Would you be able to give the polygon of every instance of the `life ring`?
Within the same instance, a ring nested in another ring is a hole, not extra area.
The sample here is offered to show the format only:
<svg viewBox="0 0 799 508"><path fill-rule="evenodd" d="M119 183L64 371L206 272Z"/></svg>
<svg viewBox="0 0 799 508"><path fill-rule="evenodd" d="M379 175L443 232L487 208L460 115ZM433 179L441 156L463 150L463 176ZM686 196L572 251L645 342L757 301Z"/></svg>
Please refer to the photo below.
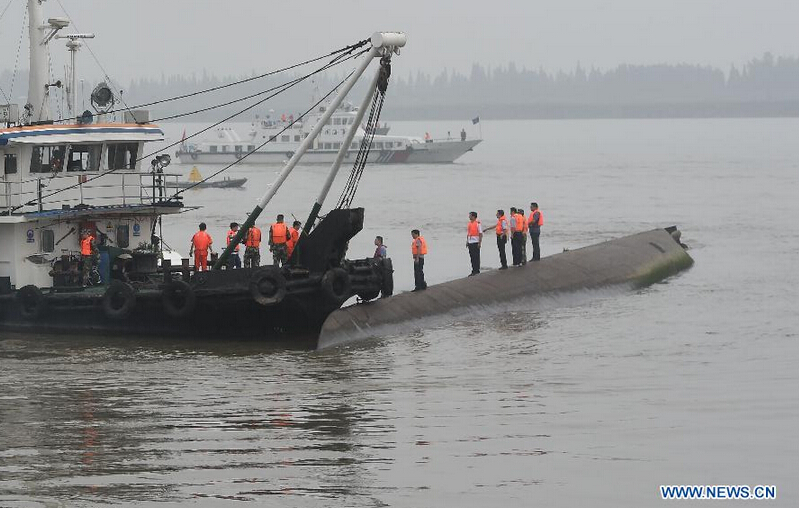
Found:
<svg viewBox="0 0 799 508"><path fill-rule="evenodd" d="M102 300L102 310L107 317L113 319L124 319L130 315L136 305L136 294L134 289L130 284L117 280L113 280L104 294Z"/></svg>
<svg viewBox="0 0 799 508"><path fill-rule="evenodd" d="M164 286L161 297L163 307L165 311L169 316L177 318L185 317L191 314L194 310L196 306L196 295L190 285L181 280L172 280Z"/></svg>
<svg viewBox="0 0 799 508"><path fill-rule="evenodd" d="M393 274L393 264L390 258L384 258L381 263L382 281L381 289L382 297L387 297L392 296L394 287Z"/></svg>
<svg viewBox="0 0 799 508"><path fill-rule="evenodd" d="M254 300L261 305L266 306L274 305L281 302L285 297L287 293L286 286L286 279L278 269L274 267L263 267L255 271L250 280L250 292Z"/></svg>
<svg viewBox="0 0 799 508"><path fill-rule="evenodd" d="M36 285L25 285L17 291L16 298L21 316L26 319L32 320L38 318L46 309L47 303L41 290Z"/></svg>
<svg viewBox="0 0 799 508"><path fill-rule="evenodd" d="M295 152L291 151L287 151L285 155L286 155L287 159L291 159L295 154Z"/></svg>
<svg viewBox="0 0 799 508"><path fill-rule="evenodd" d="M343 302L352 295L352 286L349 274L344 268L338 267L327 271L323 276L321 280L321 288L326 297L333 302L339 304Z"/></svg>

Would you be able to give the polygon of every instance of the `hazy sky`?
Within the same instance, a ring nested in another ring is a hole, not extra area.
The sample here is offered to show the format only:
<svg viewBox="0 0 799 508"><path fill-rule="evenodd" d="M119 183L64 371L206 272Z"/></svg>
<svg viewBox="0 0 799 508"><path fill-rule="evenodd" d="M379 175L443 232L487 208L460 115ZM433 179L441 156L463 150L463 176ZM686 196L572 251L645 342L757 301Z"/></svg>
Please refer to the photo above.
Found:
<svg viewBox="0 0 799 508"><path fill-rule="evenodd" d="M708 64L727 70L769 50L776 55L799 55L796 23L799 18L799 3L795 0L573 0L539 1L472 0L398 0L391 2L339 0L59 0L77 23L77 30L98 35L91 45L110 75L124 84L132 77L208 71L217 75L239 74L279 67L350 43L381 29L402 30L409 35L408 47L394 67L402 75L418 70L438 72L444 67L468 73L473 62L498 65L513 61L529 68L572 69L578 61L585 67L609 68L621 63L675 63ZM0 23L0 42L4 48L2 68L13 68L25 0L14 0ZM45 1L45 16L63 16L58 0ZM82 53L80 63L86 73L97 68L89 53ZM66 55L62 40L55 43L56 54ZM0 0L1 10L8 0Z"/></svg>

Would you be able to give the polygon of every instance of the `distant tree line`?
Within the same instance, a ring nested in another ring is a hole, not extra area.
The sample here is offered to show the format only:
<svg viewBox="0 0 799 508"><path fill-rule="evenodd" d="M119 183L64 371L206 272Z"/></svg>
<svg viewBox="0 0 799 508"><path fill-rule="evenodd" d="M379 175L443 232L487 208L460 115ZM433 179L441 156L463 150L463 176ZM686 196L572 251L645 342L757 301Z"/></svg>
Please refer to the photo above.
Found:
<svg viewBox="0 0 799 508"><path fill-rule="evenodd" d="M544 70L519 69L515 64L490 68L475 63L468 75L444 69L437 76L420 72L403 75L398 63L391 81L384 116L388 119L469 118L478 114L483 118L640 117L695 116L799 116L799 57L778 57L767 53L737 69L734 65L726 72L714 67L684 64L674 65L621 65L610 70L586 69L578 64L573 70L551 73ZM128 83L122 96L127 105L140 104L233 82L247 76L216 77L206 71L199 75L183 76L177 75L138 79ZM343 78L343 74L329 73L317 76L313 82L305 82L243 114L240 118L245 122L256 116L296 114L310 106L312 97L319 98ZM151 107L155 118L207 107L266 90L297 76L277 75L187 100ZM188 118L182 121L208 121L244 108L267 96L267 94ZM16 75L13 95L18 96L27 90L27 73ZM4 91L9 91L13 74L6 71L0 74L0 85ZM352 95L352 102L358 103L364 90L362 84ZM87 84L84 91L87 96L92 87Z"/></svg>

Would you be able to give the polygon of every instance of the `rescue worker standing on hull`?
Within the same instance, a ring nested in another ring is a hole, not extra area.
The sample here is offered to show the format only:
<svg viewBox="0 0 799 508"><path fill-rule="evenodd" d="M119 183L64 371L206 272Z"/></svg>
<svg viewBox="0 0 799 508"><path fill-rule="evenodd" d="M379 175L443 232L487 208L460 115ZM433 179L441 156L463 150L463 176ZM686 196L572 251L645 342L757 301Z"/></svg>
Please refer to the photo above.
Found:
<svg viewBox="0 0 799 508"><path fill-rule="evenodd" d="M82 264L83 262L82 283L83 287L88 287L95 259L95 258L99 253L94 236L90 230L86 228L83 232L80 244Z"/></svg>
<svg viewBox="0 0 799 508"><path fill-rule="evenodd" d="M544 224L544 216L538 208L538 203L532 202L534 203L530 203L530 215L527 219L528 226L530 230L530 240L533 245L533 258L529 261L541 261L541 248L537 241L541 235L541 228Z"/></svg>
<svg viewBox="0 0 799 508"><path fill-rule="evenodd" d="M420 231L417 229L411 230L412 240L413 238L411 247L414 264L414 273L415 287L413 291L419 291L427 289L427 284L424 277L424 257L427 253L427 247L425 239L420 235Z"/></svg>
<svg viewBox="0 0 799 508"><path fill-rule="evenodd" d="M240 244L236 244L233 251L228 258L227 263L227 269L241 268L241 259L239 253L240 248ZM230 244L237 234L239 229L239 224L233 221L230 225L230 229L227 234L227 241L226 245Z"/></svg>
<svg viewBox="0 0 799 508"><path fill-rule="evenodd" d="M374 243L376 249L372 259L385 259L387 256L387 247L383 244L384 240L382 236L376 236Z"/></svg>
<svg viewBox="0 0 799 508"><path fill-rule="evenodd" d="M273 255L273 262L275 266L284 266L288 259L288 247L287 245L290 234L288 228L284 222L284 216L280 214L276 217L276 222L271 225L269 232L269 240L270 250Z"/></svg>
<svg viewBox="0 0 799 508"><path fill-rule="evenodd" d="M501 209L496 212L497 222L495 229L497 240L497 244L501 265L500 270L507 269L508 267L507 263L506 248L509 232L509 224L504 211Z"/></svg>
<svg viewBox="0 0 799 508"><path fill-rule="evenodd" d="M207 271L208 269L207 260L209 252L213 252L212 245L213 241L210 235L206 231L207 225L203 222L199 224L199 231L192 237L190 250L189 251L189 256L194 255L195 262L194 260L195 271Z"/></svg>
<svg viewBox="0 0 799 508"><path fill-rule="evenodd" d="M521 230L522 234L521 245L521 255L520 259L522 265L526 265L527 261L526 254L526 243L528 232L528 222L525 216L523 207L518 207L517 212L521 220Z"/></svg>
<svg viewBox="0 0 799 508"><path fill-rule="evenodd" d="M532 202L530 207L531 212L528 219L529 225L529 233L533 248L533 256L531 261L540 261L540 244L539 246L540 229L543 224L543 216L541 211L540 211L536 202Z"/></svg>
<svg viewBox="0 0 799 508"><path fill-rule="evenodd" d="M469 222L467 225L467 232L466 245L469 252L472 270L471 271L470 276L476 275L480 273L480 251L482 242L483 234L480 221L477 220L477 212L469 212Z"/></svg>
<svg viewBox="0 0 799 508"><path fill-rule="evenodd" d="M510 221L511 235L512 258L513 266L519 266L523 263L521 261L522 255L522 243L524 239L521 229L524 225L523 220L519 220L519 215L515 207L510 208L511 214Z"/></svg>
<svg viewBox="0 0 799 508"><path fill-rule="evenodd" d="M260 246L262 234L260 229L255 224L246 232L245 241L244 268L257 268L260 264Z"/></svg>

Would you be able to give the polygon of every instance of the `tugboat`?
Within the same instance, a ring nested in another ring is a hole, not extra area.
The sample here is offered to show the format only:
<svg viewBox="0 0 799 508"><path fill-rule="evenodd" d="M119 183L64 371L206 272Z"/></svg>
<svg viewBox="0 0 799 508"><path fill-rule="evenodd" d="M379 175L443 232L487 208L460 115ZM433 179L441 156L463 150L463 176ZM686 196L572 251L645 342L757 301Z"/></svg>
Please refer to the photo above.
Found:
<svg viewBox="0 0 799 508"><path fill-rule="evenodd" d="M147 110L126 111L121 122L115 121L113 91L105 84L98 85L91 97L96 114L87 111L75 118L53 121L48 106L50 88L61 85L47 83L47 46L70 21L52 17L44 24L41 0L27 0L30 25L30 77L28 99L21 116L17 105L0 106L7 127L0 129L0 149L4 162L0 200L0 328L10 329L133 334L152 336L190 336L279 338L315 334L328 314L354 296L366 301L393 293L391 260L345 259L348 241L363 228L364 209L348 207L369 154L370 137L364 138L345 196L319 221L319 213L345 154L340 150L293 252L286 265L226 270L226 260L250 227L372 61L381 60L356 120L359 125L370 102L382 105L390 71L390 60L406 42L404 33L377 33L360 43L362 58L335 98L256 207L209 271L196 271L185 258L173 266L158 234L162 220L182 210L181 190L175 192L178 176L164 172L171 159L165 154L153 158L149 168L141 169L145 142L163 140L162 130L150 122ZM94 237L96 249L81 254L81 239ZM74 52L69 103L74 116L75 102ZM74 44L81 34L64 35ZM379 120L379 114L369 116L369 126ZM84 277L84 266L93 266L93 271Z"/></svg>

